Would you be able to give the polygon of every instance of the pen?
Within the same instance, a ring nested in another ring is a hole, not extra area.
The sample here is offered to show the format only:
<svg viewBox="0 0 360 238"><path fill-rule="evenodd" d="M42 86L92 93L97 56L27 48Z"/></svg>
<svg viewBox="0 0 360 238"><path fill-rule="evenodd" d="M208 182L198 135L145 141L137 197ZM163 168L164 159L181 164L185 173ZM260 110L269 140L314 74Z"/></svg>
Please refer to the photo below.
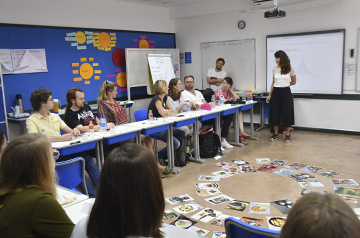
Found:
<svg viewBox="0 0 360 238"><path fill-rule="evenodd" d="M80 141L74 141L76 142L71 142L70 145L72 145L77 144L82 142Z"/></svg>

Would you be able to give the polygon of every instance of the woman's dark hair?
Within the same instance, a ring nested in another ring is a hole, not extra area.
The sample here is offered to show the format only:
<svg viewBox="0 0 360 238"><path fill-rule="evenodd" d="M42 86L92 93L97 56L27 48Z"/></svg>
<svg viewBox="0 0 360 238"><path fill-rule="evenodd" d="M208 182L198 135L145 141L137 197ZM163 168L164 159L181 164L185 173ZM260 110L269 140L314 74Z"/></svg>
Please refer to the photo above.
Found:
<svg viewBox="0 0 360 238"><path fill-rule="evenodd" d="M102 168L95 202L90 215L87 227L87 236L90 238L125 238L126 236L163 237L160 229L162 222L162 218L165 206L162 183L155 157L145 147L132 143L128 143L114 149L107 158Z"/></svg>
<svg viewBox="0 0 360 238"><path fill-rule="evenodd" d="M233 85L233 81L231 77L226 77L225 76L224 81L226 80L227 83L230 84L231 87Z"/></svg>
<svg viewBox="0 0 360 238"><path fill-rule="evenodd" d="M37 89L31 94L30 99L31 104L34 111L39 111L41 108L41 103L45 103L46 104L49 98L52 94L52 92L48 89Z"/></svg>
<svg viewBox="0 0 360 238"><path fill-rule="evenodd" d="M170 80L169 85L169 95L173 100L174 101L178 100L180 98L181 94L181 92L177 92L174 88L174 86L176 86L179 80L180 82L180 79L178 78L174 78Z"/></svg>
<svg viewBox="0 0 360 238"><path fill-rule="evenodd" d="M274 55L276 58L280 58L280 62L279 66L281 67L281 74L286 74L290 72L291 70L290 60L289 58L285 52L281 50L277 51Z"/></svg>
<svg viewBox="0 0 360 238"><path fill-rule="evenodd" d="M3 146L1 145L5 142L3 141L7 138L5 138L5 134L2 128L0 128L0 146Z"/></svg>
<svg viewBox="0 0 360 238"><path fill-rule="evenodd" d="M321 194L314 192L307 195L304 195L293 207L288 214L286 222L281 231L280 238L316 238L320 237L343 238L358 238L360 234L360 222L353 210L348 205L340 196L333 194Z"/></svg>

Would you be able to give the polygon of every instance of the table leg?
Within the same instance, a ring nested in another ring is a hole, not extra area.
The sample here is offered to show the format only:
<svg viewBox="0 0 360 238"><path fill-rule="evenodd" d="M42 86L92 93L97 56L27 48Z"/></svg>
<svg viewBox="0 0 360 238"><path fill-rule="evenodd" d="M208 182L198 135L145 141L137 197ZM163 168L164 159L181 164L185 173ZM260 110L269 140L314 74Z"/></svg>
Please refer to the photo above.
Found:
<svg viewBox="0 0 360 238"><path fill-rule="evenodd" d="M190 161L197 162L203 164L205 163L205 160L200 158L199 138L198 118L196 118L196 120L194 124L193 123L194 139L194 157L190 157L189 160Z"/></svg>
<svg viewBox="0 0 360 238"><path fill-rule="evenodd" d="M215 119L215 130L218 135L220 139L220 143L221 141L221 119L220 112L219 112L217 117ZM226 153L226 151L222 149L222 146L220 152L221 155L225 155Z"/></svg>
<svg viewBox="0 0 360 238"><path fill-rule="evenodd" d="M244 144L239 142L239 118L240 108L238 108L238 110L235 114L234 127L234 131L235 141L233 142L229 142L229 144L241 147L244 147Z"/></svg>
<svg viewBox="0 0 360 238"><path fill-rule="evenodd" d="M168 163L170 168L173 168L173 173L176 174L180 173L180 170L175 168L174 165L174 153L173 136L173 129L172 124L169 124L169 127L166 134L167 140L167 151Z"/></svg>
<svg viewBox="0 0 360 238"><path fill-rule="evenodd" d="M250 139L256 140L260 140L256 137L254 137L254 133L253 118L253 106L250 110Z"/></svg>
<svg viewBox="0 0 360 238"><path fill-rule="evenodd" d="M136 134L135 139L135 143L139 145L141 145L141 133L139 130Z"/></svg>
<svg viewBox="0 0 360 238"><path fill-rule="evenodd" d="M103 144L102 140L98 140L100 141L97 141L95 149L96 157L96 161L97 165L99 168L100 171L104 162L104 157Z"/></svg>
<svg viewBox="0 0 360 238"><path fill-rule="evenodd" d="M254 130L257 131L258 131L264 128L265 128L265 120L264 115L265 117L264 112L264 103L260 103L260 126Z"/></svg>

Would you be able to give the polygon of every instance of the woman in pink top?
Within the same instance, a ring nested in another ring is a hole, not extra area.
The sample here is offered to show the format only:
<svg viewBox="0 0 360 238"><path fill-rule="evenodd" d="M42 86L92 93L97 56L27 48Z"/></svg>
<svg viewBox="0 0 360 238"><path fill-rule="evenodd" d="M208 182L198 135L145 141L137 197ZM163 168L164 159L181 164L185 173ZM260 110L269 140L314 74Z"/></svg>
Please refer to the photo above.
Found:
<svg viewBox="0 0 360 238"><path fill-rule="evenodd" d="M236 100L240 98L239 97L233 90L233 86L232 88L233 82L233 81L231 77L225 77L223 81L223 85L222 88L219 88L215 91L214 98L215 96L215 100L220 100L221 95L222 96L224 97L224 101L227 101L232 99ZM250 135L245 132L244 131L243 120L243 116L241 110L239 113L239 128L240 130L239 135L239 139L242 144L247 145L248 145L248 142L243 138L250 138Z"/></svg>
<svg viewBox="0 0 360 238"><path fill-rule="evenodd" d="M104 81L101 86L98 99L98 116L104 116L107 122L115 123L115 125L119 125L129 123L126 115L125 109L121 106L114 100L117 94L117 86L115 83L108 81ZM141 141L142 145L146 147L153 155L154 153L152 139L144 135L141 135ZM158 165L160 172L162 172L162 175L167 175L172 173L172 169ZM131 142L135 142L132 139Z"/></svg>

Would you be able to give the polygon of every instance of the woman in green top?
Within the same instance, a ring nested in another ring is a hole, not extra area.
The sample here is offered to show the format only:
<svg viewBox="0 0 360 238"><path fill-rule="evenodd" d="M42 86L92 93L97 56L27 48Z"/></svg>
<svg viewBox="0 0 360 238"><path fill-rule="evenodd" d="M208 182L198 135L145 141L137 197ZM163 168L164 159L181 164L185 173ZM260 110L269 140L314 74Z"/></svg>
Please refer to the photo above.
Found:
<svg viewBox="0 0 360 238"><path fill-rule="evenodd" d="M32 134L19 137L9 143L6 147L2 155L0 162L0 237L70 237L74 226L56 199L55 174L55 165L51 144L47 138L40 134Z"/></svg>

